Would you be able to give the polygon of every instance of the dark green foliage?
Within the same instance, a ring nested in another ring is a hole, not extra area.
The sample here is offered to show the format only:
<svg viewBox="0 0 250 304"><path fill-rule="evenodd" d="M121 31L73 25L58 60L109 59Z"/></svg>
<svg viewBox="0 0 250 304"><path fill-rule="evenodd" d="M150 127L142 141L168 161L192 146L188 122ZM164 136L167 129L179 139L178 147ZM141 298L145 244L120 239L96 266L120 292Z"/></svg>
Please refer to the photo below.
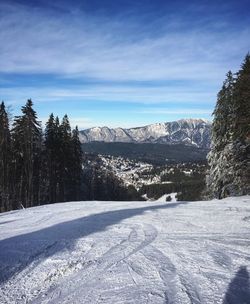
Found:
<svg viewBox="0 0 250 304"><path fill-rule="evenodd" d="M11 175L11 143L9 125L9 121L7 113L5 109L4 101L0 106L0 212L6 211L10 210L11 206L10 198L11 192L11 185L10 181Z"/></svg>
<svg viewBox="0 0 250 304"><path fill-rule="evenodd" d="M202 200L202 196L204 189L205 185L205 181L203 180L200 181L196 180L192 180L188 182L176 182L169 184L155 184L145 185L140 189L139 193L142 195L146 193L148 198L155 199L157 199L166 194L175 193L177 193L177 200L180 201L193 201Z"/></svg>
<svg viewBox="0 0 250 304"><path fill-rule="evenodd" d="M198 201L203 199L203 193L205 186L205 181L204 179L202 180L193 180L185 183L181 183L180 186L180 190L177 194L177 197L176 197L178 201Z"/></svg>
<svg viewBox="0 0 250 304"><path fill-rule="evenodd" d="M58 155L60 159L59 164L59 170L58 174L59 184L59 201L66 201L70 200L70 191L69 187L71 180L71 157L72 153L71 138L71 129L67 115L65 115L62 120L61 124L59 128L60 142L59 148Z"/></svg>
<svg viewBox="0 0 250 304"><path fill-rule="evenodd" d="M79 200L81 196L82 163L82 155L81 146L79 138L79 133L77 127L71 132L71 129L67 115L64 116L61 125L57 116L54 120L54 116L52 113L46 125L45 134L46 160L47 166L48 192L48 202L52 203L60 201Z"/></svg>
<svg viewBox="0 0 250 304"><path fill-rule="evenodd" d="M52 113L46 125L44 136L39 122L38 122L36 113L33 109L33 104L31 100L28 100L25 106L21 107L22 115L15 117L12 129L10 133L8 118L3 101L0 107L0 212L23 207L29 207L47 203L70 200L80 200L82 193L82 156L81 145L79 139L79 133L77 127L72 133L67 115L64 115L61 125L57 116L55 119Z"/></svg>
<svg viewBox="0 0 250 304"><path fill-rule="evenodd" d="M232 72L227 73L227 78L223 85L221 90L218 95L217 103L214 112L214 120L212 126L212 144L211 151L208 156L208 160L210 168L207 180L207 186L210 196L219 198L223 198L229 196L250 194L250 57L248 53L241 68L234 79Z"/></svg>
<svg viewBox="0 0 250 304"><path fill-rule="evenodd" d="M202 200L203 193L205 186L205 176L207 168L206 163L187 163L185 164L180 164L172 165L167 168L168 173L161 175L161 182L163 183L144 185L140 190L140 195L147 194L147 197L154 199L157 199L166 194L177 193L177 200L182 201L186 201L190 200L194 201L198 200ZM187 175L187 171L191 172Z"/></svg>
<svg viewBox="0 0 250 304"><path fill-rule="evenodd" d="M42 134L41 126L37 120L36 112L32 108L33 104L31 100L28 100L25 106L21 108L23 115L15 117L12 131L12 135L14 162L14 167L15 185L16 189L15 194L16 208L20 203L25 207L29 207L33 205L34 201L39 201L39 193L35 190L40 183L39 178L40 178L39 174L41 164Z"/></svg>
<svg viewBox="0 0 250 304"><path fill-rule="evenodd" d="M177 192L180 190L179 183L160 184L159 182L159 184L155 184L143 185L140 190L139 193L142 195L147 194L147 197L151 199L157 199L166 194Z"/></svg>
<svg viewBox="0 0 250 304"><path fill-rule="evenodd" d="M230 138L230 135L232 126L232 122L234 118L233 107L233 94L234 80L233 75L231 71L229 71L226 79L224 83L222 88L218 94L218 98L217 103L215 109L213 113L214 117L212 128L212 138L215 143L216 141L216 150L220 150L224 148Z"/></svg>
<svg viewBox="0 0 250 304"><path fill-rule="evenodd" d="M234 129L233 135L233 139L244 142L246 141L249 145L250 137L250 54L247 54L239 72L238 71L234 89L234 110L233 131Z"/></svg>
<svg viewBox="0 0 250 304"><path fill-rule="evenodd" d="M46 177L47 181L48 199L47 197L48 202L52 203L57 201L56 189L57 189L58 164L59 159L58 158L58 136L59 121L58 119L58 124L57 126L53 114L51 114L47 123L46 124L45 133L45 137L46 159Z"/></svg>
<svg viewBox="0 0 250 304"><path fill-rule="evenodd" d="M82 160L83 154L80 141L79 138L79 132L77 127L72 131L71 146L71 154L70 159L71 165L70 163L71 171L71 183L70 192L71 190L70 196L73 197L74 195L74 200L80 200L82 191L81 189L82 179Z"/></svg>

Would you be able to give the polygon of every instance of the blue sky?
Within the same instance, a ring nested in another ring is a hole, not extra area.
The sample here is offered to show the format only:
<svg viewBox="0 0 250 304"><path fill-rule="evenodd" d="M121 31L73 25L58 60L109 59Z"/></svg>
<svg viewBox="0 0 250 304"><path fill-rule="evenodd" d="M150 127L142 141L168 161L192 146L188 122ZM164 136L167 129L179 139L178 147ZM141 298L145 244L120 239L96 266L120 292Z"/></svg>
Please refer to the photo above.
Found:
<svg viewBox="0 0 250 304"><path fill-rule="evenodd" d="M129 127L145 125L150 123L170 121L182 118L203 118L210 119L216 100L216 96L229 69L236 73L250 47L250 0L232 1L207 1L115 0L91 0L75 1L57 0L9 1L1 0L0 6L0 97L12 110L13 115L20 114L20 107L31 97L40 118L44 123L51 112L62 117L66 112L69 116L73 127L76 123L81 129L94 126Z"/></svg>

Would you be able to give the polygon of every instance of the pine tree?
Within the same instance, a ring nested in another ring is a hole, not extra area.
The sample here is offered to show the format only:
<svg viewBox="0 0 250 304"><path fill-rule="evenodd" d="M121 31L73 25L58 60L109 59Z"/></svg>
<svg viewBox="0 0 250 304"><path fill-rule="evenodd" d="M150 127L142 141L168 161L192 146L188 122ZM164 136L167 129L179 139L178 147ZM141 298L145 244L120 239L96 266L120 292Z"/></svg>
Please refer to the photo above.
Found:
<svg viewBox="0 0 250 304"><path fill-rule="evenodd" d="M56 141L56 134L57 136L56 124L53 113L52 113L49 118L47 124L46 122L45 135L45 144L46 166L47 170L46 174L47 188L48 203L52 203L56 202L57 174L57 160Z"/></svg>
<svg viewBox="0 0 250 304"><path fill-rule="evenodd" d="M214 196L219 198L224 196L223 192L224 188L224 184L228 183L227 179L229 178L224 175L225 159L224 150L226 146L231 140L232 126L233 108L233 96L234 80L233 75L231 71L229 71L226 79L223 84L222 88L219 92L217 98L217 103L214 112L213 111L214 118L212 126L211 141L212 141L211 150L208 156L208 161L210 168L210 173L207 182L210 191Z"/></svg>
<svg viewBox="0 0 250 304"><path fill-rule="evenodd" d="M55 182L54 186L55 196L55 201L57 202L61 201L60 189L61 173L61 164L62 158L61 160L62 152L62 138L61 133L60 122L58 116L56 116L55 121L54 128L55 132L54 145L54 156L55 176Z"/></svg>
<svg viewBox="0 0 250 304"><path fill-rule="evenodd" d="M71 150L71 163L70 167L71 175L71 200L80 200L81 194L81 190L82 170L82 156L83 156L80 139L79 138L79 131L77 125L74 130L73 128L72 134L71 145L72 152Z"/></svg>
<svg viewBox="0 0 250 304"><path fill-rule="evenodd" d="M229 71L226 76L227 76L222 88L218 94L218 98L217 103L215 109L213 113L214 117L212 129L212 138L214 145L218 151L222 151L225 146L231 138L232 129L233 113L233 104L234 84L235 80L231 71Z"/></svg>
<svg viewBox="0 0 250 304"><path fill-rule="evenodd" d="M71 158L72 157L71 152L71 129L67 114L65 115L62 120L60 127L61 146L60 149L60 180L59 185L60 201L66 201L69 199L70 193L70 187L69 187L71 179L71 174L70 170Z"/></svg>
<svg viewBox="0 0 250 304"><path fill-rule="evenodd" d="M242 195L250 193L250 54L247 54L239 72L238 71L234 89L234 109L233 130L232 135L233 143L231 148L233 157L233 163L232 170L234 177L234 190L237 194Z"/></svg>
<svg viewBox="0 0 250 304"><path fill-rule="evenodd" d="M250 81L250 54L248 53L245 58L240 70L237 74L237 76L234 91L234 112L235 116L234 125L234 130L233 139L238 140L249 143L250 139Z"/></svg>
<svg viewBox="0 0 250 304"><path fill-rule="evenodd" d="M21 110L24 115L15 117L12 131L14 155L14 163L15 181L17 189L15 200L17 209L22 203L24 207L29 207L40 202L34 200L39 200L38 195L39 188L38 190L35 185L39 184L40 169L41 165L40 163L42 146L42 132L40 124L37 120L37 115L33 108L33 103L30 98Z"/></svg>
<svg viewBox="0 0 250 304"><path fill-rule="evenodd" d="M9 126L9 122L8 115L6 111L4 102L2 102L0 106L0 212L6 211L11 209L10 192L10 187L11 155L11 142Z"/></svg>

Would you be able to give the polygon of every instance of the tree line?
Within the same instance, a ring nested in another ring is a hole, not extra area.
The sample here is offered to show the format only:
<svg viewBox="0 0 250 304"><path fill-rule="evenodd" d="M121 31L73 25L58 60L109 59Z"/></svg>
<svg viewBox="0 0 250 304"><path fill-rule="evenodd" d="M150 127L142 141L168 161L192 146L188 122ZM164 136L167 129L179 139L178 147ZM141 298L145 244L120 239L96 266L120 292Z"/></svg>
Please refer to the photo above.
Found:
<svg viewBox="0 0 250 304"><path fill-rule="evenodd" d="M33 102L29 99L26 104L21 109L22 115L15 117L11 129L8 114L3 101L0 106L0 211L6 211L23 207L25 208L46 203L52 203L60 201L73 200L79 200L81 192L82 158L82 152L78 128L71 130L70 123L66 114L60 123L58 118L51 114L46 124L44 134L41 125L33 108Z"/></svg>
<svg viewBox="0 0 250 304"><path fill-rule="evenodd" d="M25 105L21 109L22 115L15 117L11 127L10 128L9 116L3 101L0 106L0 212L58 202L86 200L127 200L140 199L139 195L133 186L127 188L123 186L122 182L113 175L112 172L104 172L101 167L97 156L86 155L82 150L82 146L79 137L79 132L76 126L72 131L67 114L64 116L60 122L58 117L51 114L43 131L41 125L33 108L33 102L29 99Z"/></svg>
<svg viewBox="0 0 250 304"><path fill-rule="evenodd" d="M208 162L210 167L207 179L207 187L211 197L222 198L229 196L233 196L250 194L250 54L247 54L239 71L235 74L229 71L221 89L218 94L216 106L213 114L214 118L212 125L212 143L211 150L208 156Z"/></svg>

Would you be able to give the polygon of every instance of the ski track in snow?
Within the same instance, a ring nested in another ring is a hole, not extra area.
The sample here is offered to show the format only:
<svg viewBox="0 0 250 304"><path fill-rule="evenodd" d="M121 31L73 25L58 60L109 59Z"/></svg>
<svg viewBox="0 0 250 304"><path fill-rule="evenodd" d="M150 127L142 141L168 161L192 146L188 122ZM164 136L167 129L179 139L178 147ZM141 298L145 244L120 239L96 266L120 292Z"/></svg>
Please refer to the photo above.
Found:
<svg viewBox="0 0 250 304"><path fill-rule="evenodd" d="M213 303L230 304L250 304L250 196L203 202L175 202L165 203L164 199L153 202L76 202L48 205L0 214L0 303L32 303L37 304L54 303L128 303L142 304L146 303L165 304L209 304Z"/></svg>

